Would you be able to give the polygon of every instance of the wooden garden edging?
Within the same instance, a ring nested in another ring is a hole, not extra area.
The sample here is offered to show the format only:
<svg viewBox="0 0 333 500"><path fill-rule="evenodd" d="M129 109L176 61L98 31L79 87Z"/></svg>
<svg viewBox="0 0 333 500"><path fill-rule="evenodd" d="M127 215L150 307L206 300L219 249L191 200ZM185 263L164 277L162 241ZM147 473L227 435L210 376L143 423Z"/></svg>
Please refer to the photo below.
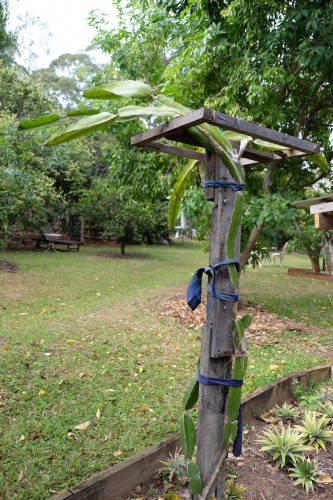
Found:
<svg viewBox="0 0 333 500"><path fill-rule="evenodd" d="M154 476L162 461L175 452L176 448L180 449L179 433L176 433L139 453L77 485L61 493L52 496L49 500L116 500L125 499L137 485L148 482ZM298 380L303 390L307 387L309 381L322 381L331 377L331 364L311 369L292 373L242 398L242 409L244 422L249 421L253 415L272 408L276 403L280 405L292 398L292 384L294 380Z"/></svg>
<svg viewBox="0 0 333 500"><path fill-rule="evenodd" d="M331 275L323 273L317 273L307 269L289 268L288 269L288 274L289 276L305 278L316 279L330 282L331 280L333 283L333 275Z"/></svg>

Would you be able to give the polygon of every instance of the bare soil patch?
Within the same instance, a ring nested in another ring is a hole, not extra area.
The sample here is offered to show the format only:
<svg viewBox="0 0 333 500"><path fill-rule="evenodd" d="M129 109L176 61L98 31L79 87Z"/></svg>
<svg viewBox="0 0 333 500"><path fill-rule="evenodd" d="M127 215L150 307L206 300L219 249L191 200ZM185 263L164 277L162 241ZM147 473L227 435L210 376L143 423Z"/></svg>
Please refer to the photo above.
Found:
<svg viewBox="0 0 333 500"><path fill-rule="evenodd" d="M17 272L19 268L18 266L9 262L4 260L0 260L0 271L9 272Z"/></svg>
<svg viewBox="0 0 333 500"><path fill-rule="evenodd" d="M125 253L125 256L120 253L111 252L113 253L101 253L95 254L96 256L101 257L115 259L120 259L124 260L129 259L143 259L148 258L147 255L139 253Z"/></svg>

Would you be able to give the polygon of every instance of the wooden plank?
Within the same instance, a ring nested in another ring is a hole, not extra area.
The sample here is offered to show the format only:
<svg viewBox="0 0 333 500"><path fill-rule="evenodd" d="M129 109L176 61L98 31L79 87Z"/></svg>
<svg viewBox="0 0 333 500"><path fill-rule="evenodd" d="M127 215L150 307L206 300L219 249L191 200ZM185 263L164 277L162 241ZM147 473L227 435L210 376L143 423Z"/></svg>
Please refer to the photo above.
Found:
<svg viewBox="0 0 333 500"><path fill-rule="evenodd" d="M64 499L75 500L87 499L92 500L101 500L93 495L102 495L101 491L103 491L104 499L113 500L127 499L130 492L134 490L139 484L143 484L148 481L155 475L158 468L161 467L161 462L169 457L170 453L174 453L176 449L180 449L180 442L179 433L176 433L135 455L97 474L85 481L74 487L69 488L66 492L52 496L50 500L60 500Z"/></svg>
<svg viewBox="0 0 333 500"><path fill-rule="evenodd" d="M184 116L176 118L168 122L162 124L154 128L134 136L131 140L131 145L140 146L163 137L167 137L171 134L209 121L212 120L213 112L207 108L200 108Z"/></svg>
<svg viewBox="0 0 333 500"><path fill-rule="evenodd" d="M325 213L321 213L317 214L314 214L315 222L315 228L317 229L328 230L333 229L333 215L323 214Z"/></svg>
<svg viewBox="0 0 333 500"><path fill-rule="evenodd" d="M290 276L303 278L307 278L321 280L331 282L333 283L333 276L328 274L322 273L316 273L310 270L305 269L289 268L288 269L288 275Z"/></svg>
<svg viewBox="0 0 333 500"><path fill-rule="evenodd" d="M77 500L84 498L92 500L93 496L100 491L101 484L103 485L104 495L108 500L127 499L130 493L138 484L143 483L143 477L135 472L142 470L141 459L145 462L146 471L151 470L150 476L145 479L150 480L161 465L159 460L163 460L178 449L180 445L178 432L166 439L130 458L96 475L74 487L52 496L49 500ZM242 398L242 413L244 422L249 422L252 417L262 410L268 410L276 404L281 405L292 397L291 389L293 380L299 380L304 390L310 381L322 381L330 378L331 370L330 364L298 372L292 373ZM91 491L92 497L86 495ZM106 491L111 492L108 497Z"/></svg>
<svg viewBox="0 0 333 500"><path fill-rule="evenodd" d="M304 208L309 208L314 205L319 204L326 202L330 202L333 201L333 195L328 195L324 196L310 199L293 202L291 204L297 207Z"/></svg>
<svg viewBox="0 0 333 500"><path fill-rule="evenodd" d="M254 416L267 411L274 407L277 404L282 406L284 403L290 401L294 398L293 393L294 388L293 384L295 380L300 382L302 390L305 391L310 383L314 381L322 381L330 378L331 366L329 365L325 365L316 368L292 373L281 378L274 382L269 384L263 388L257 390L242 398L242 416L245 422L249 421Z"/></svg>
<svg viewBox="0 0 333 500"><path fill-rule="evenodd" d="M197 147L202 147L200 143L196 140L196 138L191 135L186 131L188 130L181 130L176 133L173 133L167 136L169 140L185 144L190 145Z"/></svg>
<svg viewBox="0 0 333 500"><path fill-rule="evenodd" d="M205 181L212 180L214 180L216 168L215 169L216 155L206 150L205 171ZM217 188L209 187L204 189L206 201L207 200L212 201L214 201L215 197L215 189Z"/></svg>
<svg viewBox="0 0 333 500"><path fill-rule="evenodd" d="M197 160L203 162L205 161L205 154L194 150L190 150L170 145L157 142L152 142L144 145L143 148L146 149L152 149L156 151L179 156Z"/></svg>
<svg viewBox="0 0 333 500"><path fill-rule="evenodd" d="M236 314L236 307L235 303L220 300L208 295L207 302L207 322L202 331L200 359L200 372L203 376L210 377L229 379L231 372L231 359L234 349L232 334L232 322ZM197 445L197 460L203 485L206 485L221 455L223 447L223 431L225 415L225 410L228 388L223 386L200 384L199 389ZM225 242L234 206L235 190L224 188L215 188L214 199L215 204L212 209L209 263L214 264L226 259L225 248ZM207 153L206 176L207 180L233 181L229 172L220 159L216 154ZM216 271L215 282L216 289L230 293L234 293L230 280L227 267L223 266ZM220 472L210 488L208 495L215 493L216 498L220 499L224 497L225 471L222 465ZM211 200L213 196L209 190L208 196ZM212 278L208 279L211 285Z"/></svg>
<svg viewBox="0 0 333 500"><path fill-rule="evenodd" d="M302 151L309 154L319 153L320 149L319 145L279 132L273 130L259 125L226 115L217 111L213 111L213 118L208 122L225 129L234 131L273 143L282 145L295 150Z"/></svg>
<svg viewBox="0 0 333 500"><path fill-rule="evenodd" d="M331 203L323 203L311 206L310 207L310 214L317 214L329 212L333 212L333 202L329 202Z"/></svg>
<svg viewBox="0 0 333 500"><path fill-rule="evenodd" d="M249 159L253 160L258 163L270 163L268 162L283 160L284 158L278 155L271 152L261 152L254 150L250 148L246 148L243 155L243 158Z"/></svg>

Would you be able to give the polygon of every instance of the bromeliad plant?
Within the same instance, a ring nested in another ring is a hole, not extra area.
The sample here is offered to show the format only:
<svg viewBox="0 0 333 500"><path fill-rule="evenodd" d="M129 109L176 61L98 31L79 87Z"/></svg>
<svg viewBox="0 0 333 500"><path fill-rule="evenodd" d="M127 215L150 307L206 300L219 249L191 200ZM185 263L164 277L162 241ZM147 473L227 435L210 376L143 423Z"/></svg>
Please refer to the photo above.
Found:
<svg viewBox="0 0 333 500"><path fill-rule="evenodd" d="M284 403L280 408L280 406L276 404L274 408L274 416L278 418L280 418L284 421L295 421L298 416L298 412L296 408L291 406L286 403Z"/></svg>
<svg viewBox="0 0 333 500"><path fill-rule="evenodd" d="M330 423L330 419L325 416L321 416L315 411L306 410L304 414L303 420L301 424L294 427L300 432L302 441L306 443L315 448L317 453L318 453L320 447L326 449L325 443L329 443L333 442L333 431L325 429Z"/></svg>
<svg viewBox="0 0 333 500"><path fill-rule="evenodd" d="M258 441L262 446L261 450L266 452L270 455L271 459L275 464L277 469L278 468L296 464L298 460L302 458L302 453L308 450L312 450L314 447L305 445L301 433L296 430L292 430L290 426L279 428L273 425L273 430L269 429L263 432L262 436Z"/></svg>
<svg viewBox="0 0 333 500"><path fill-rule="evenodd" d="M315 461L305 457L302 457L302 459L298 460L295 466L289 469L289 474L294 480L294 485L300 485L304 487L307 493L314 491L314 487L317 486L320 476L317 470Z"/></svg>

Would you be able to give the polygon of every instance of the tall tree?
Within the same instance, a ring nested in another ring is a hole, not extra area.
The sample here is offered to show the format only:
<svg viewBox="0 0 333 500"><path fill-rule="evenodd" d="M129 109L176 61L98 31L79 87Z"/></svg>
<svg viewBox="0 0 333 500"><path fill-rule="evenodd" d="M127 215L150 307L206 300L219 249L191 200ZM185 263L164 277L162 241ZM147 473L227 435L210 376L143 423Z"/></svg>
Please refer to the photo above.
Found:
<svg viewBox="0 0 333 500"><path fill-rule="evenodd" d="M67 53L61 55L50 63L49 67L39 69L34 72L34 76L43 84L47 93L53 101L55 106L62 108L72 107L82 101L82 90L89 85L91 80L102 68L92 60L88 52L73 54Z"/></svg>
<svg viewBox="0 0 333 500"><path fill-rule="evenodd" d="M91 21L97 30L96 43L113 57L108 73L123 78L140 78L155 86L159 84L163 92L192 107L208 106L234 116L242 118L319 143L328 161L333 159L331 143L333 96L332 90L333 68L333 0L291 0L287 2L254 0L250 5L246 0L229 0L222 2L198 0L185 0L174 2L167 0L112 0L119 12L120 24L118 29L108 30L102 18L95 18ZM248 184L257 196L269 196L277 192L286 197L289 190L310 186L327 175L304 161L296 160L291 168L282 162L267 167L257 166L247 168ZM268 223L269 212L267 218L255 224L243 254L243 261L247 261L256 239Z"/></svg>
<svg viewBox="0 0 333 500"><path fill-rule="evenodd" d="M9 31L7 26L9 14L8 9L8 0L0 0L0 58L4 64L9 64L13 62L12 55L13 51L16 47L16 39L15 34Z"/></svg>

